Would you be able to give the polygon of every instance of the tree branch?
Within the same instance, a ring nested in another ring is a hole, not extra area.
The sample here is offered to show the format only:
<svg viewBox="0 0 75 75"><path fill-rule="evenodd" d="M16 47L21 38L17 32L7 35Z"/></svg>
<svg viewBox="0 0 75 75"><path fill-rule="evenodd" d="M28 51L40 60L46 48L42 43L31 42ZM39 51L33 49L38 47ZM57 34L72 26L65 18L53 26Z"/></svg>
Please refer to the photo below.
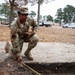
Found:
<svg viewBox="0 0 75 75"><path fill-rule="evenodd" d="M10 4L12 4L11 0L9 0Z"/></svg>

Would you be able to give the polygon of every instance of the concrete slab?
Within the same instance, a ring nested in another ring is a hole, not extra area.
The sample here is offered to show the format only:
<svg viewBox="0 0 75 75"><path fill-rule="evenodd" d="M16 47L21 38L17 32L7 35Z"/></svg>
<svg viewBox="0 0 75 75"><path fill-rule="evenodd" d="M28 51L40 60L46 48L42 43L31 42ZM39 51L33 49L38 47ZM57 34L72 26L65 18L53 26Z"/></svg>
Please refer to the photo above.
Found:
<svg viewBox="0 0 75 75"><path fill-rule="evenodd" d="M8 58L8 54L5 53L4 49L6 42L2 41L1 43L0 41L0 62L2 62L6 59Z"/></svg>
<svg viewBox="0 0 75 75"><path fill-rule="evenodd" d="M34 58L34 60L32 61L27 60L26 57L22 59L26 62L24 63L68 63L75 62L75 45L67 43L52 42L47 43L43 42L39 42L35 48L31 51L32 55ZM0 42L0 62L4 61L8 56L5 52L4 49L6 42ZM24 54L23 54L26 49L27 49L27 45L29 44L25 43L24 43L22 52L22 56L24 56Z"/></svg>

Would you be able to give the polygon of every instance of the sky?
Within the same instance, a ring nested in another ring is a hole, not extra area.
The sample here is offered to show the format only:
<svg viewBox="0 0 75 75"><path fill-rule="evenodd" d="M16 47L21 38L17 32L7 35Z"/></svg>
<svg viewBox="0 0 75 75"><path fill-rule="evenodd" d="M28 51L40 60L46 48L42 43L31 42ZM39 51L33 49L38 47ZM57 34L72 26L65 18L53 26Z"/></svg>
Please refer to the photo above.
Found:
<svg viewBox="0 0 75 75"><path fill-rule="evenodd" d="M55 17L57 10L57 9L66 7L66 5L71 5L75 7L75 0L54 0L56 1L52 1L52 2L47 4L43 3L40 7L40 15L44 16L45 15L52 15L50 16ZM30 6L29 4L29 11L33 10L34 11L37 13L37 6L39 5Z"/></svg>
<svg viewBox="0 0 75 75"><path fill-rule="evenodd" d="M66 7L66 5L71 5L75 7L75 0L56 0L54 1L53 1L49 3L45 4L44 2L40 7L40 15L44 16L45 15L52 15L50 16L55 17L57 10L57 9ZM36 3L36 5L32 6L29 4L27 5L29 9L29 13L31 11L35 11L37 15L38 6ZM0 4L4 2L4 0L1 0L0 3Z"/></svg>

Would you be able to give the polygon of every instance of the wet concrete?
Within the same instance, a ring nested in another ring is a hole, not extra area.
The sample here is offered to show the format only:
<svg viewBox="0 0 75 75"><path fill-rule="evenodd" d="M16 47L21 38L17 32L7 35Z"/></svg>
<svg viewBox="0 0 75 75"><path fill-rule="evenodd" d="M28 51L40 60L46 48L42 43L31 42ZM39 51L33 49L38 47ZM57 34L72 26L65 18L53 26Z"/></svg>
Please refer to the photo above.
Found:
<svg viewBox="0 0 75 75"><path fill-rule="evenodd" d="M57 43L53 42L46 43L44 42L39 42L36 47L32 50L32 53L31 51L33 58L34 56L34 60L32 61L27 60L26 57L23 59L25 62L26 63L70 63L75 62L75 45L67 43L63 43L55 42ZM0 42L0 62L3 62L8 56L9 55L5 53L4 49L6 42L2 42L4 41ZM27 45L29 44L25 43L24 43L22 52L22 56L24 56L24 54L23 54L26 49L27 49Z"/></svg>

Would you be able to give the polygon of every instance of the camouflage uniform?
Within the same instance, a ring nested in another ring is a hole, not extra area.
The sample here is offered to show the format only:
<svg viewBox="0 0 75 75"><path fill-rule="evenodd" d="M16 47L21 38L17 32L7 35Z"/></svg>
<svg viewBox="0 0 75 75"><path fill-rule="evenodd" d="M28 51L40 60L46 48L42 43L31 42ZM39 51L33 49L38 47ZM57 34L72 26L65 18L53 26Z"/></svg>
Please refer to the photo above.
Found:
<svg viewBox="0 0 75 75"><path fill-rule="evenodd" d="M38 25L36 23L33 19L27 18L26 22L23 24L20 23L18 18L14 21L13 21L10 28L11 32L11 37L12 49L12 53L15 59L16 59L18 55L19 57L22 50L23 44L25 42L29 42L27 50L29 49L30 50L36 46L39 38L38 38L37 34L34 34L30 36L29 35L25 35L25 32L28 32L30 27L32 27L32 31L37 31L37 29Z"/></svg>

